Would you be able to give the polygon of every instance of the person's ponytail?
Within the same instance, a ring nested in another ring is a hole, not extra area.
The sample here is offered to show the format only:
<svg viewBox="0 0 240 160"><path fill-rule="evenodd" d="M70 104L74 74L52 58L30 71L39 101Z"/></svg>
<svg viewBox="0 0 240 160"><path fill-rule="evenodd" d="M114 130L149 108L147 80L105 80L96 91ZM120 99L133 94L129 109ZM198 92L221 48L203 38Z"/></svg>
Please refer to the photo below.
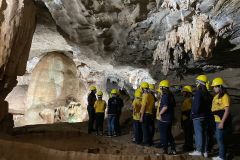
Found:
<svg viewBox="0 0 240 160"><path fill-rule="evenodd" d="M219 86L220 90L219 92L218 99L222 98L225 94L228 94L227 89L224 87L223 86Z"/></svg>

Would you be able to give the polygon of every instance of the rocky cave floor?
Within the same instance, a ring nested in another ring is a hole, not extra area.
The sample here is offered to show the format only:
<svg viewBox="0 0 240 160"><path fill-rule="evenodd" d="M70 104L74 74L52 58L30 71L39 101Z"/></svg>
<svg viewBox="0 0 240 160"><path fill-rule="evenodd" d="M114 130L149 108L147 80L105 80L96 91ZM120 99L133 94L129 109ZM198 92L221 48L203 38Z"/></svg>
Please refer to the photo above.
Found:
<svg viewBox="0 0 240 160"><path fill-rule="evenodd" d="M111 138L104 136L95 136L95 133L87 134L87 122L77 123L60 123L45 125L23 126L25 127L14 128L11 135L0 135L0 154L8 160L13 159L33 159L37 160L44 159L44 160L51 159L98 159L142 159L150 160L155 159L164 160L201 159L205 158L187 156L187 153L181 153L181 147L183 143L182 138L182 134L175 135L178 154L177 156L170 156L161 154L161 150L154 147L145 147L133 144L131 141L132 132L131 127L130 112L126 112L122 118L122 136ZM240 133L235 133L231 136L230 145L228 148L231 154L230 159L239 160L240 156L239 150L240 146ZM173 128L174 133L178 133L180 129L177 123ZM158 134L160 133L156 132L154 140L156 144L159 139ZM218 152L216 146L214 148L214 152ZM106 128L106 121L105 126Z"/></svg>

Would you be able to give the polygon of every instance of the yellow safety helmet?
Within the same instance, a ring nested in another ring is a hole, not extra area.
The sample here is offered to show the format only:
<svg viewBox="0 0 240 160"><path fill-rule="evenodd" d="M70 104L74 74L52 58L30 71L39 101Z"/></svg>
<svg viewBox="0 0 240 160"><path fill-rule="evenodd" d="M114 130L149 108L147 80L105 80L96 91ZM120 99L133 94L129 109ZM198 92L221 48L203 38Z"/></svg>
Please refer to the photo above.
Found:
<svg viewBox="0 0 240 160"><path fill-rule="evenodd" d="M111 92L111 94L118 94L118 93L117 89L112 89Z"/></svg>
<svg viewBox="0 0 240 160"><path fill-rule="evenodd" d="M167 80L163 80L159 83L159 87L170 87L170 82Z"/></svg>
<svg viewBox="0 0 240 160"><path fill-rule="evenodd" d="M188 86L184 86L182 90L182 92L187 92L192 93L192 86L186 85Z"/></svg>
<svg viewBox="0 0 240 160"><path fill-rule="evenodd" d="M142 96L142 91L138 90L136 90L134 96L137 98L141 98Z"/></svg>
<svg viewBox="0 0 240 160"><path fill-rule="evenodd" d="M89 90L90 89L92 91L96 91L96 87L94 86L90 86Z"/></svg>
<svg viewBox="0 0 240 160"><path fill-rule="evenodd" d="M216 78L212 81L212 86L211 84L212 87L219 86L224 84L224 80L222 78L218 77Z"/></svg>
<svg viewBox="0 0 240 160"><path fill-rule="evenodd" d="M149 84L149 89L154 90L155 90L155 85L153 84Z"/></svg>
<svg viewBox="0 0 240 160"><path fill-rule="evenodd" d="M103 92L102 91L98 91L97 94L97 96L103 96Z"/></svg>
<svg viewBox="0 0 240 160"><path fill-rule="evenodd" d="M195 79L198 80L202 82L207 83L208 79L206 75L200 75Z"/></svg>
<svg viewBox="0 0 240 160"><path fill-rule="evenodd" d="M144 89L148 89L149 88L149 84L146 82L142 82L141 84L141 88Z"/></svg>

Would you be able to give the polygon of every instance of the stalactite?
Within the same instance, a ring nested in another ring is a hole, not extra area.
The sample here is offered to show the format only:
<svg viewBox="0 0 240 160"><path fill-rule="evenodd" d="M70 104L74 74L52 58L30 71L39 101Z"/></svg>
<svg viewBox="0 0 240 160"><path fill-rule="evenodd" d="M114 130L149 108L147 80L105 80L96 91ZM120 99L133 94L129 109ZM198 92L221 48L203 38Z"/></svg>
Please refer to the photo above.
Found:
<svg viewBox="0 0 240 160"><path fill-rule="evenodd" d="M213 49L216 45L217 41L217 37L214 33L209 23L207 16L203 15L195 15L192 22L184 22L178 27L170 32L166 34L166 40L164 41L160 41L157 46L156 50L154 52L154 64L158 60L162 61L163 69L162 67L163 74L167 74L168 70L175 67L178 67L178 59L182 57L182 53L184 52L188 53L192 53L194 60L198 60L202 58L206 59L211 57ZM172 63L170 63L170 49L173 49L173 59Z"/></svg>

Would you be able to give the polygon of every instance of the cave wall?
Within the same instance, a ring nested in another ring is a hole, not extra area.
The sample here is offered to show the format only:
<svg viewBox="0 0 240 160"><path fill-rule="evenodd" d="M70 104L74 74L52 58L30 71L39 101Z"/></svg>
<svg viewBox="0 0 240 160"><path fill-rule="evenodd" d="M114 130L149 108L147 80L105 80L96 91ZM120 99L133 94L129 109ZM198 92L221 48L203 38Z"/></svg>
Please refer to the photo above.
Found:
<svg viewBox="0 0 240 160"><path fill-rule="evenodd" d="M207 1L197 0L138 0L123 1L107 0L102 1L84 0L85 1L72 0L70 4L68 0L55 1L45 0L37 0L45 3L57 25L60 32L72 43L76 44L82 49L81 53L92 57L98 55L103 56L105 61L116 64L136 66L147 68L151 68L153 73L161 70L164 75L168 74L170 70L176 70L179 68L197 68L193 61L200 60L206 60L212 57L213 54L222 55L218 52L213 52L217 46L218 39L225 39L233 45L239 45L240 26L239 11L240 4L238 0L211 0Z"/></svg>
<svg viewBox="0 0 240 160"><path fill-rule="evenodd" d="M36 23L35 14L35 6L33 0L19 0L15 1L9 0L0 0L0 44L1 42L0 49L0 57L1 55L0 62L0 120L2 126L2 120L6 119L6 117L10 124L12 122L9 120L8 109L8 103L4 100L8 94L12 91L13 87L15 87L17 83L17 76L25 75L26 66L31 45L32 38L35 28ZM1 130L5 130L2 127Z"/></svg>

